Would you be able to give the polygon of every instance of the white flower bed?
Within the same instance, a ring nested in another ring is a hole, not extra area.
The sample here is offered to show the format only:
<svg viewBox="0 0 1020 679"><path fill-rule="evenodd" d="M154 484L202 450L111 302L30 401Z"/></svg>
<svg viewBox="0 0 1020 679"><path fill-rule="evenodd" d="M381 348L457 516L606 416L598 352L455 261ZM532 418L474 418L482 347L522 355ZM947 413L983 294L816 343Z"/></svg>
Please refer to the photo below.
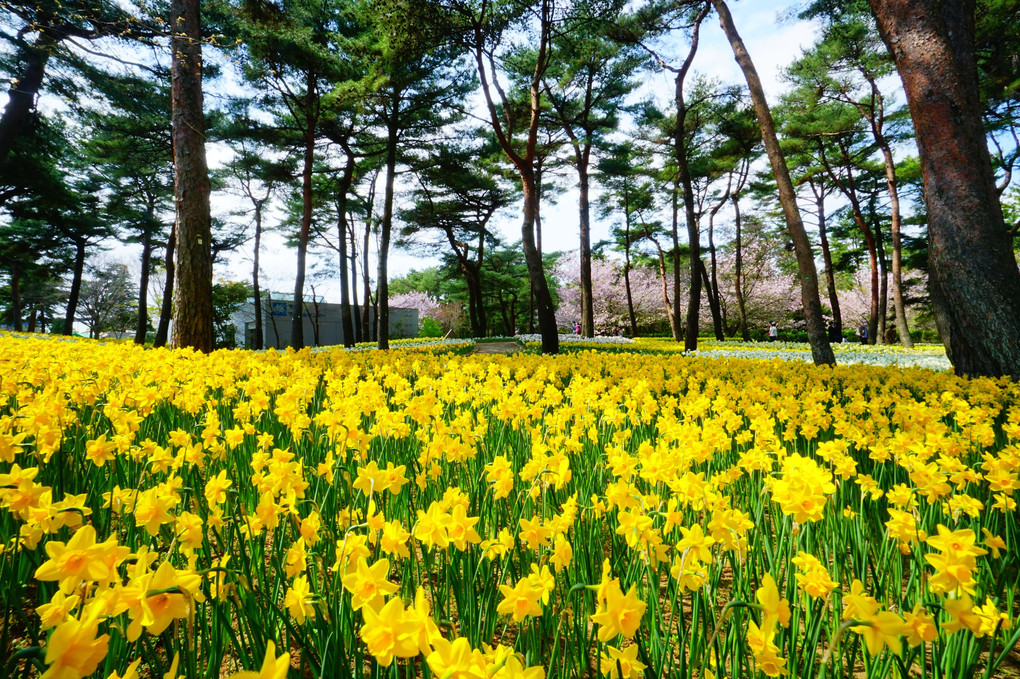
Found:
<svg viewBox="0 0 1020 679"><path fill-rule="evenodd" d="M575 334L558 334L560 344L577 344L612 345L633 344L634 340L630 338L618 336L598 336L590 338L583 337ZM506 339L517 339L527 343L534 342L540 343L543 340L541 334L523 334L513 338Z"/></svg>
<svg viewBox="0 0 1020 679"><path fill-rule="evenodd" d="M421 338L415 339L390 340L390 347L394 349L402 348L425 347L447 346L451 347L458 346L469 346L473 344L473 341L469 339L451 338ZM331 350L336 349L350 351L371 351L376 350L377 344L373 342L371 343L362 343L350 349L346 349L339 345L319 348L323 350Z"/></svg>
<svg viewBox="0 0 1020 679"><path fill-rule="evenodd" d="M845 348L841 344L833 347L836 356L837 364L861 364L878 366L917 367L939 371L950 370L952 366L945 355L899 351L856 350ZM712 349L695 351L692 355L711 358L749 358L763 360L779 359L784 360L799 360L811 363L813 359L810 350L796 350L786 349L770 350L764 349L736 349L732 350Z"/></svg>

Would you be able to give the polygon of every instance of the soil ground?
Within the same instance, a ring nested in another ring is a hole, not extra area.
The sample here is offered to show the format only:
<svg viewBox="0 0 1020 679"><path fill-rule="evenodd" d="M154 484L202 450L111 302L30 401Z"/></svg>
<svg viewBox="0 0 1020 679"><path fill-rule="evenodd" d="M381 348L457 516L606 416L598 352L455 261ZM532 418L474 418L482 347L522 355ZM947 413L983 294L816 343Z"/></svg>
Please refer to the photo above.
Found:
<svg viewBox="0 0 1020 679"><path fill-rule="evenodd" d="M518 342L484 342L476 344L472 354L510 354L522 351L524 349Z"/></svg>

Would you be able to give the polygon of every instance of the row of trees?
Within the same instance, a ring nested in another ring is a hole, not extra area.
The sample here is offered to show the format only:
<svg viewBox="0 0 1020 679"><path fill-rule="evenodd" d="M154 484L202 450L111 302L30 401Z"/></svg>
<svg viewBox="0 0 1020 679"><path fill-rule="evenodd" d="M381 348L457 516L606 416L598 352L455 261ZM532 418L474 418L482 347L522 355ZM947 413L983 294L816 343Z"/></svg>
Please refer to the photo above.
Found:
<svg viewBox="0 0 1020 679"><path fill-rule="evenodd" d="M538 324L545 352L557 351L557 306L550 254L542 251L542 208L564 184L578 188L578 318L584 335L596 332L592 253L617 250L626 291L636 266L650 264L657 275L673 338L695 349L705 305L716 335L748 334L747 226L781 223L800 287L802 313L816 362L833 362L823 323L822 287L832 321L843 326L837 279L863 260L870 277L869 336L885 337L887 317L904 345L910 342L905 266L928 272L934 317L957 369L968 374L1018 374L1020 280L1001 206L1018 160L1015 42L1008 2L984 0L979 22L967 3L935 10L922 1L811 3L804 14L822 23L822 37L787 71L792 89L773 112L725 1L647 3L634 12L613 2L429 0L207 0L174 0L165 11L145 4L35 1L3 4L10 11L4 67L15 76L0 126L0 206L7 218L0 247L15 328L23 318L22 291L71 272L64 328L72 326L86 257L110 237L139 243L142 255L136 339L143 342L148 321L147 277L160 260L167 273L156 343L165 343L172 315L176 346L212 347L212 264L217 255L251 240L253 300L260 304L260 246L267 218L278 216L297 253L293 308L303 309L310 250L333 251L347 341L359 340L350 310L376 304L379 346L388 346L389 250L394 243L440 254L461 279L472 334ZM712 17L717 18L746 77L746 88L706 81L694 72L699 45ZM512 247L496 238L493 219L522 200L521 241ZM641 81L652 71L668 72L674 84L668 101L642 100ZM215 105L203 106L202 79L218 70L241 87L219 87ZM223 167L209 174L204 157L207 140L230 149ZM927 254L903 234L907 214L929 232ZM234 213L212 218L210 192L233 193ZM593 215L614 221L610 243L591 243ZM890 97L890 75L898 71L904 82L909 112ZM71 95L54 112L33 106L40 93ZM502 279L508 301L497 312L486 292ZM920 161L903 157L915 129ZM900 33L925 34L928 40L908 48ZM291 332L296 346L304 344L299 316Z"/></svg>

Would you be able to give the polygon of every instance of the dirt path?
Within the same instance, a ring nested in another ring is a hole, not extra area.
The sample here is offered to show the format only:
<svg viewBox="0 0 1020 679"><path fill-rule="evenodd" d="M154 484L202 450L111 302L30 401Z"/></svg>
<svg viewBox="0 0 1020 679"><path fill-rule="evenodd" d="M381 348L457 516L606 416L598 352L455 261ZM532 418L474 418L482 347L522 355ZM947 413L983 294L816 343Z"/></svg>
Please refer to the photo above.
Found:
<svg viewBox="0 0 1020 679"><path fill-rule="evenodd" d="M518 342L484 342L476 344L472 354L510 354L519 352L524 349Z"/></svg>

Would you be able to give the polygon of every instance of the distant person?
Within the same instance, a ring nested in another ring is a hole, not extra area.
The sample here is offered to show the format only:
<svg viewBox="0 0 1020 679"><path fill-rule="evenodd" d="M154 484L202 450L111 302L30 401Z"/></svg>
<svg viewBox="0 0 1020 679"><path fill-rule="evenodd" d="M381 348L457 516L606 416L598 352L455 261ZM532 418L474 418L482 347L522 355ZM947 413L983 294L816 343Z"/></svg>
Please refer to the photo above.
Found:
<svg viewBox="0 0 1020 679"><path fill-rule="evenodd" d="M776 322L772 321L774 322L770 322L768 331L769 341L774 342L778 340L778 328Z"/></svg>
<svg viewBox="0 0 1020 679"><path fill-rule="evenodd" d="M868 344L868 328L866 323L862 322L858 330L858 334L861 344L864 345Z"/></svg>
<svg viewBox="0 0 1020 679"><path fill-rule="evenodd" d="M834 321L830 321L828 324L828 336L830 343L839 343L843 340L842 335L839 329Z"/></svg>
<svg viewBox="0 0 1020 679"><path fill-rule="evenodd" d="M581 333L581 325L579 322L575 322L573 329L575 335L580 335Z"/></svg>

